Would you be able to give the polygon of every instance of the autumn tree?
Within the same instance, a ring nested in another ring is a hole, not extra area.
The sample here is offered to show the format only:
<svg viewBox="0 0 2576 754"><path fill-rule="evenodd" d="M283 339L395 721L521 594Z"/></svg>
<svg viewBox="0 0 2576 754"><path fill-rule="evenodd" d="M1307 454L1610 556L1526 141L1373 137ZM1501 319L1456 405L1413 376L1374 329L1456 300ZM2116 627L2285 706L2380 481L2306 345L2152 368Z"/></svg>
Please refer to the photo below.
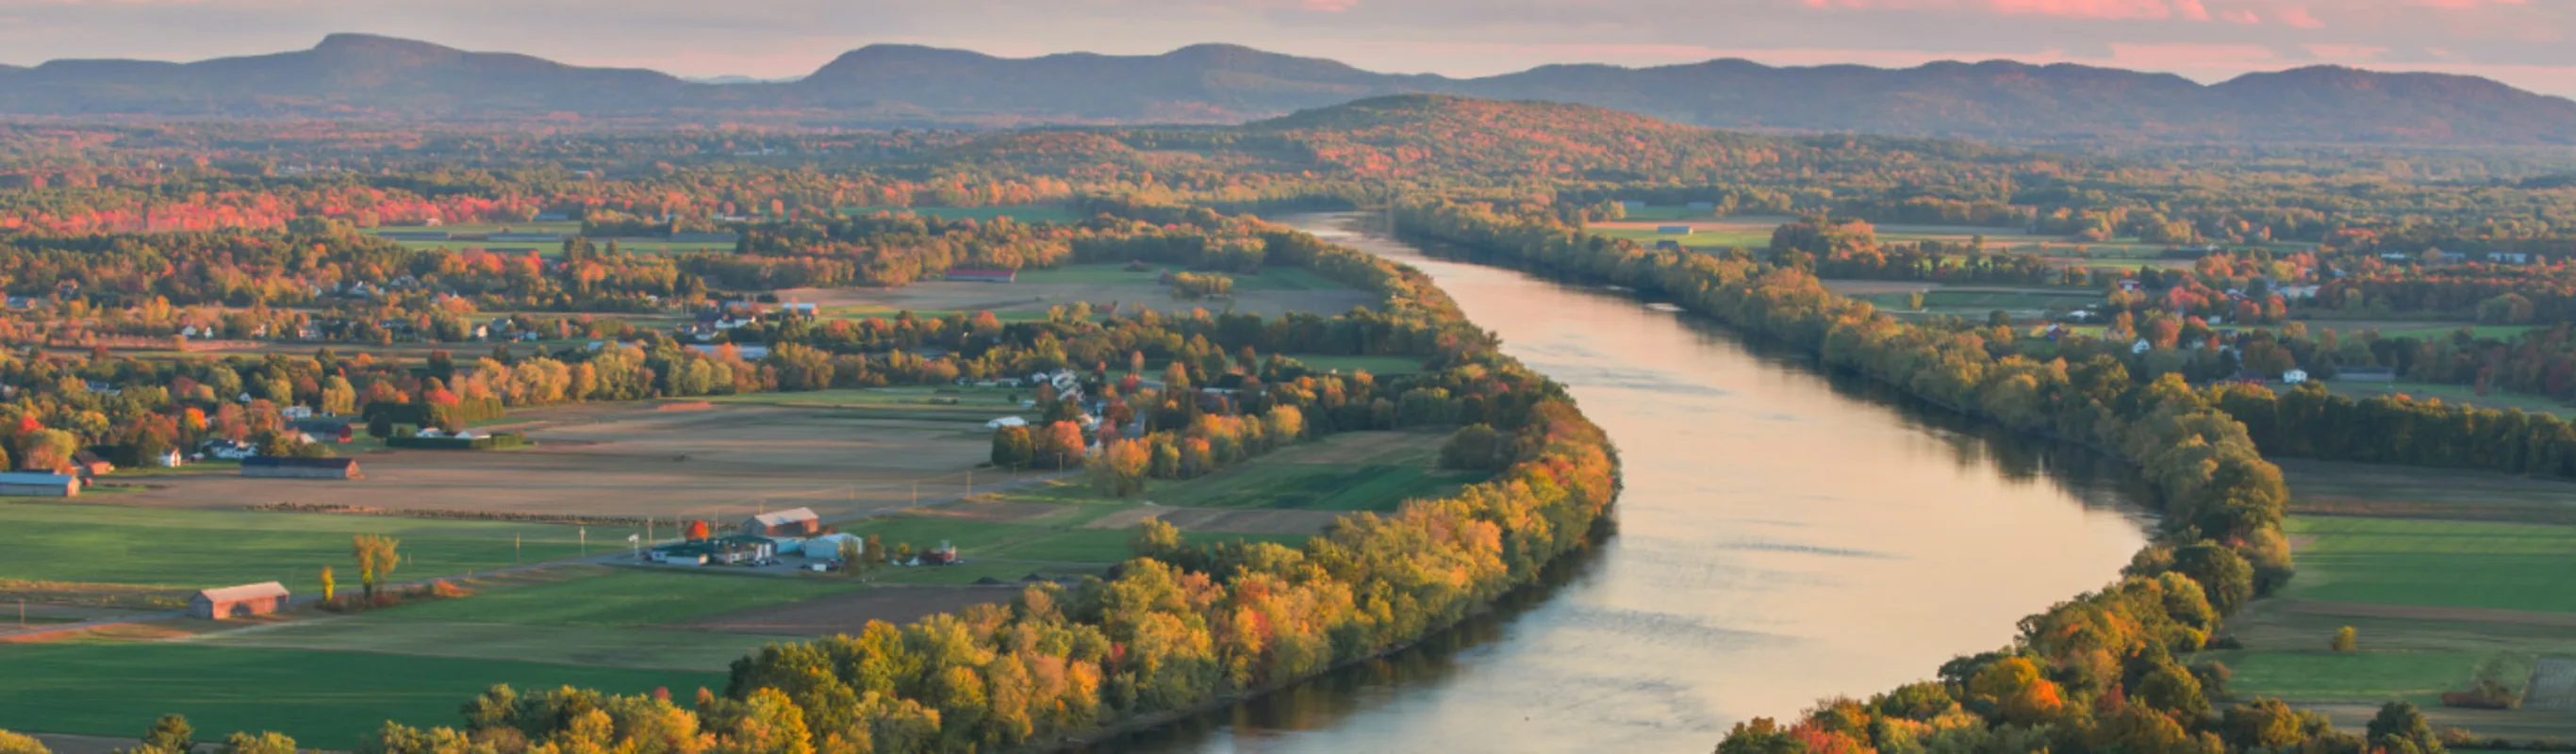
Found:
<svg viewBox="0 0 2576 754"><path fill-rule="evenodd" d="M32 737L0 729L0 754L50 754L49 750L38 740Z"/></svg>
<svg viewBox="0 0 2576 754"><path fill-rule="evenodd" d="M370 601L374 600L400 563L398 549L400 540L382 535L361 534L353 536L353 556L359 564L363 592Z"/></svg>
<svg viewBox="0 0 2576 754"><path fill-rule="evenodd" d="M1121 439L1105 443L1099 458L1088 464L1090 478L1095 489L1110 497L1131 497L1143 493L1152 453L1146 441Z"/></svg>

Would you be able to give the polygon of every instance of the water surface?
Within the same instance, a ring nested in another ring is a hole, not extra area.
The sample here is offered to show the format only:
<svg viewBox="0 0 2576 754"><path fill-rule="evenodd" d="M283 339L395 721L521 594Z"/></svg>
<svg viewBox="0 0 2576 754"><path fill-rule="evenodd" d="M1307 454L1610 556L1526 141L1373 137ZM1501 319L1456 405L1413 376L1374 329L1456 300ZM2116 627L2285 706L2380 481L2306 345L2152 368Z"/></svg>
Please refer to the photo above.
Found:
<svg viewBox="0 0 2576 754"><path fill-rule="evenodd" d="M1864 695L1930 676L1949 657L2005 645L2019 618L2109 581L2143 541L2144 516L2129 501L2125 477L2106 459L1989 431L1972 422L1915 407L1867 383L1823 375L1797 355L1761 348L1694 317L1652 309L1620 293L1551 283L1511 270L1440 261L1376 235L1353 232L1350 216L1312 215L1287 220L1330 241L1392 258L1428 271L1474 322L1502 336L1506 352L1566 385L1621 451L1626 484L1605 543L1559 568L1550 584L1411 652L1330 675L1276 695L1102 748L1175 752L1709 751L1730 725L1755 716L1789 717L1828 695Z"/></svg>

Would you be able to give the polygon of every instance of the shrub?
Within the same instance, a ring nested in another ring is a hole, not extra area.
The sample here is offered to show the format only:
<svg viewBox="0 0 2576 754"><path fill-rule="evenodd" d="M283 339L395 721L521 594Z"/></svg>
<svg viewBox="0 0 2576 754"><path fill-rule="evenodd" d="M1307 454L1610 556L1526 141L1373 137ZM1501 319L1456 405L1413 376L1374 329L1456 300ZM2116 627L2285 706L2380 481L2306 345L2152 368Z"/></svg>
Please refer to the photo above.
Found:
<svg viewBox="0 0 2576 754"><path fill-rule="evenodd" d="M2330 643L2331 651L2347 653L2358 651L2357 632L2355 628L2350 626L2345 626L2338 629Z"/></svg>

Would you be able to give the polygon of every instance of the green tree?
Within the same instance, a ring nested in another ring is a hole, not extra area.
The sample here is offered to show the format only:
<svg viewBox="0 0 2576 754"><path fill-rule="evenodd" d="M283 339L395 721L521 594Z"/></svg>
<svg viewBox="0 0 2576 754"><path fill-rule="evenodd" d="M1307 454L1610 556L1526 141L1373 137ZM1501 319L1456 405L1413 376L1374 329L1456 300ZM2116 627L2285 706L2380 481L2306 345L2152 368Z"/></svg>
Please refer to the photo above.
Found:
<svg viewBox="0 0 2576 754"><path fill-rule="evenodd" d="M296 754L297 750L295 740L277 732L263 732L256 735L244 732L234 732L223 741L221 754Z"/></svg>
<svg viewBox="0 0 2576 754"><path fill-rule="evenodd" d="M1468 425L1452 433L1440 449L1439 457L1440 465L1446 468L1484 470L1499 468L1506 442L1504 436L1487 424L1478 423Z"/></svg>
<svg viewBox="0 0 2576 754"><path fill-rule="evenodd" d="M2393 754L2411 751L2423 754L2441 754L2446 750L2435 732L2417 707L2410 702L2400 700L2387 702L2367 726L2367 739L2371 744L2389 748Z"/></svg>
<svg viewBox="0 0 2576 754"><path fill-rule="evenodd" d="M2215 542L2204 541L2178 548L2175 552L2175 568L2201 585L2211 606L2223 614L2230 614L2254 596L2254 571L2250 563L2232 550Z"/></svg>
<svg viewBox="0 0 2576 754"><path fill-rule="evenodd" d="M194 749L193 729L184 716L176 714L166 714L157 719L142 737L140 750L157 754L184 754Z"/></svg>
<svg viewBox="0 0 2576 754"><path fill-rule="evenodd" d="M1034 445L1030 429L1025 426L1004 426L995 433L991 442L990 461L996 467L1016 469L1030 467L1034 459Z"/></svg>
<svg viewBox="0 0 2576 754"><path fill-rule="evenodd" d="M368 419L367 432L369 436L381 440L391 437L394 431L394 423L388 415L382 413L378 413Z"/></svg>
<svg viewBox="0 0 2576 754"><path fill-rule="evenodd" d="M1130 539L1131 550L1136 556L1165 560L1182 547L1179 529L1157 517L1144 519Z"/></svg>
<svg viewBox="0 0 2576 754"><path fill-rule="evenodd" d="M2225 712L2220 726L2226 741L2238 747L2281 748L2293 746L2305 739L2301 716L2285 703L2275 698L2263 698L2233 706Z"/></svg>

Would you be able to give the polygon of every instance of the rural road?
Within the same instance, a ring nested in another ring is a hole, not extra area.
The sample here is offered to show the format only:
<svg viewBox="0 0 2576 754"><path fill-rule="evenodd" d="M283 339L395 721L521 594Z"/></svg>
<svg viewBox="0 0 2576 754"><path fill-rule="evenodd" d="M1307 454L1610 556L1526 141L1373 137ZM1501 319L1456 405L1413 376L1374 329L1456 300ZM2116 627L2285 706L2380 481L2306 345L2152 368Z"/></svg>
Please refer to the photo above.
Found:
<svg viewBox="0 0 2576 754"><path fill-rule="evenodd" d="M130 625L186 618L185 611L166 611L64 623L0 629L0 643L43 639L121 625ZM512 574L568 565L597 564L631 560L631 554L611 552L596 555L580 556L474 572L469 575L475 577ZM1075 475L1079 471L1060 471L1052 473L1027 477L978 489L971 493L963 492L926 500L918 507L931 507L953 504L975 495L1023 487ZM834 524L892 515L905 508L885 508L839 518L828 522ZM451 575L417 580L388 585L386 589L410 589L460 577ZM310 595L291 597L290 605L310 604L320 598Z"/></svg>

